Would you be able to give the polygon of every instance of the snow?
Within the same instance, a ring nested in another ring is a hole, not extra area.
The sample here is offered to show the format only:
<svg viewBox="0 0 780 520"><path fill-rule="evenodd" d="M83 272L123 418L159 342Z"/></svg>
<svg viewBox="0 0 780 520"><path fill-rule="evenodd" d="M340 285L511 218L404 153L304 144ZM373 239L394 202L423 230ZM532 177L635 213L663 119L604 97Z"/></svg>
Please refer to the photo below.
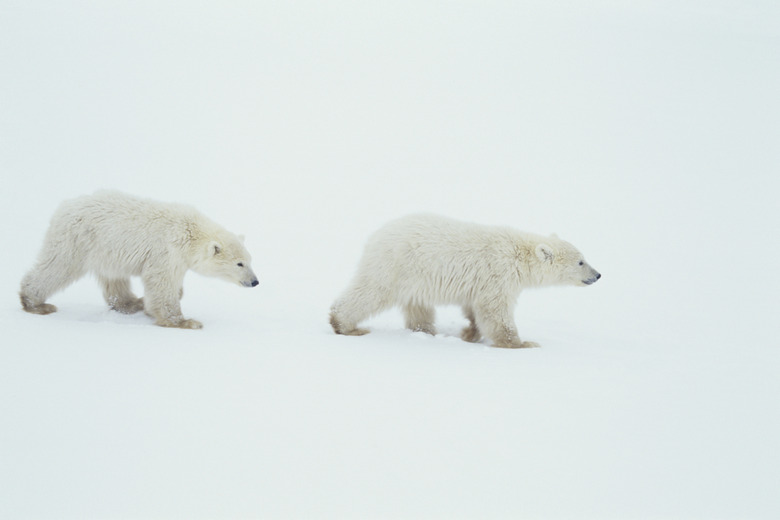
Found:
<svg viewBox="0 0 780 520"><path fill-rule="evenodd" d="M780 9L767 2L557 2L230 2L32 2L5 4L0 22L0 98L0 162L5 253L0 260L0 326L0 519L205 518L777 518L780 514L780 353L777 348L778 240L780 38L772 23ZM372 318L367 337L337 337L326 322L329 305L351 277L368 233L389 219L416 210L558 235L579 247L604 278L591 287L533 290L520 295L516 315L521 338L541 343L542 349L509 351L459 340L465 321L455 308L439 309L437 337L406 331L397 310ZM122 316L107 310L94 279L84 279L51 299L60 311L47 317L25 314L17 301L18 282L34 260L51 214L60 200L105 188L191 204L246 239L262 284L250 290L189 274L185 282L184 314L204 322L203 331L163 330L144 316Z"/></svg>

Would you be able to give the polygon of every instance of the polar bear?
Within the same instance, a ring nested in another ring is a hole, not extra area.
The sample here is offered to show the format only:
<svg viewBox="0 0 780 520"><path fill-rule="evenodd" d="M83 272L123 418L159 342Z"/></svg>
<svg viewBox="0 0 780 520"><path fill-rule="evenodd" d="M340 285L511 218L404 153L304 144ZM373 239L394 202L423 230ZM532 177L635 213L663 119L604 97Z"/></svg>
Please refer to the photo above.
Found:
<svg viewBox="0 0 780 520"><path fill-rule="evenodd" d="M330 322L336 334L361 335L369 331L356 326L363 320L393 306L401 306L408 329L434 334L434 306L448 304L460 305L469 323L460 336L466 341L478 342L484 334L496 347L509 348L538 347L537 343L519 340L513 317L514 306L521 290L528 287L555 285L591 285L602 276L587 263L576 247L554 236L545 237L508 228L479 225L428 214L419 214L404 217L386 224L369 238L356 274L346 290L331 306Z"/></svg>
<svg viewBox="0 0 780 520"><path fill-rule="evenodd" d="M56 311L56 307L44 301L89 272L96 274L109 307L123 313L134 313L144 309L160 326L193 329L203 328L201 322L183 317L180 307L183 279L188 269L204 275L218 277L245 287L255 287L258 281L251 267L251 257L243 245L243 239L229 232L191 207L148 200L112 191L104 191L63 202L53 216L36 264L21 280L20 300L25 311L38 314L48 314ZM141 276L144 287L144 298L138 298L130 290L130 276Z"/></svg>

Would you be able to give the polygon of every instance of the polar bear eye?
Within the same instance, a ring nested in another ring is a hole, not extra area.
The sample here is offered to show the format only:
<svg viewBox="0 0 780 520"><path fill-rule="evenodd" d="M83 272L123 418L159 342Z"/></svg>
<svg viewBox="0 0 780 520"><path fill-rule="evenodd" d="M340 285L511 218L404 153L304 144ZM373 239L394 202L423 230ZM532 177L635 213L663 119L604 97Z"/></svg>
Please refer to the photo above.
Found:
<svg viewBox="0 0 780 520"><path fill-rule="evenodd" d="M583 261L579 261L579 266L583 266L584 264L584 262Z"/></svg>
<svg viewBox="0 0 780 520"><path fill-rule="evenodd" d="M244 265L244 264L240 262L236 265L239 267L243 267Z"/></svg>

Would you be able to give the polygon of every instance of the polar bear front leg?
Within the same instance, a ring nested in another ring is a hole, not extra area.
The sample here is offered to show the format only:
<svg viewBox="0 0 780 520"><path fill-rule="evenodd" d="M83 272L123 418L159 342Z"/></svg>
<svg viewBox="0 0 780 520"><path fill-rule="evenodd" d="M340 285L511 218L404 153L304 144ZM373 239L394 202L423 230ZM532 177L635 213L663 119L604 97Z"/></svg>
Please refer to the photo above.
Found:
<svg viewBox="0 0 780 520"><path fill-rule="evenodd" d="M150 269L145 271L142 277L145 292L144 299L144 305L146 313L155 319L158 326L189 329L201 329L203 325L199 321L184 318L182 314L179 299L183 282L183 275L178 275L160 270Z"/></svg>
<svg viewBox="0 0 780 520"><path fill-rule="evenodd" d="M478 328L482 330L486 336L492 340L494 347L501 348L527 348L540 347L536 342L520 341L512 315L512 307L508 305L497 305L482 305L474 307L475 317L478 324Z"/></svg>

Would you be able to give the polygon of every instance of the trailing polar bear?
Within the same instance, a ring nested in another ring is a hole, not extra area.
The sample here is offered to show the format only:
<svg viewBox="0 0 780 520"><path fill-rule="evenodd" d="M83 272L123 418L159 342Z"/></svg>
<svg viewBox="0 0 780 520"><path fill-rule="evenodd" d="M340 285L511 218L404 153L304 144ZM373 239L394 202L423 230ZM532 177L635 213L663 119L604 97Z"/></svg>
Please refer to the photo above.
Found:
<svg viewBox="0 0 780 520"><path fill-rule="evenodd" d="M356 274L346 290L331 306L330 321L336 334L361 335L369 331L356 327L363 320L393 306L401 306L408 329L434 334L434 305L450 304L460 305L470 324L462 332L461 338L470 342L479 341L483 335L492 340L494 346L505 348L537 347L536 343L519 340L512 312L522 288L552 285L591 285L602 276L586 262L582 255L574 246L554 236L545 237L508 228L487 226L462 222L435 215L422 214L404 217L386 224L369 238Z"/></svg>
<svg viewBox="0 0 780 520"><path fill-rule="evenodd" d="M110 191L103 191L63 202L53 216L36 264L22 279L20 297L24 310L31 313L48 314L57 310L55 306L44 302L48 297L66 287L89 272L95 273L102 288L105 300L111 308L123 313L134 313L144 309L160 326L196 329L203 327L200 322L182 317L180 301L184 276L189 269L204 275L218 277L245 287L253 287L259 284L251 266L251 258L240 238L215 223L191 207L148 200ZM144 287L144 298L138 298L130 290L130 276L141 276Z"/></svg>

